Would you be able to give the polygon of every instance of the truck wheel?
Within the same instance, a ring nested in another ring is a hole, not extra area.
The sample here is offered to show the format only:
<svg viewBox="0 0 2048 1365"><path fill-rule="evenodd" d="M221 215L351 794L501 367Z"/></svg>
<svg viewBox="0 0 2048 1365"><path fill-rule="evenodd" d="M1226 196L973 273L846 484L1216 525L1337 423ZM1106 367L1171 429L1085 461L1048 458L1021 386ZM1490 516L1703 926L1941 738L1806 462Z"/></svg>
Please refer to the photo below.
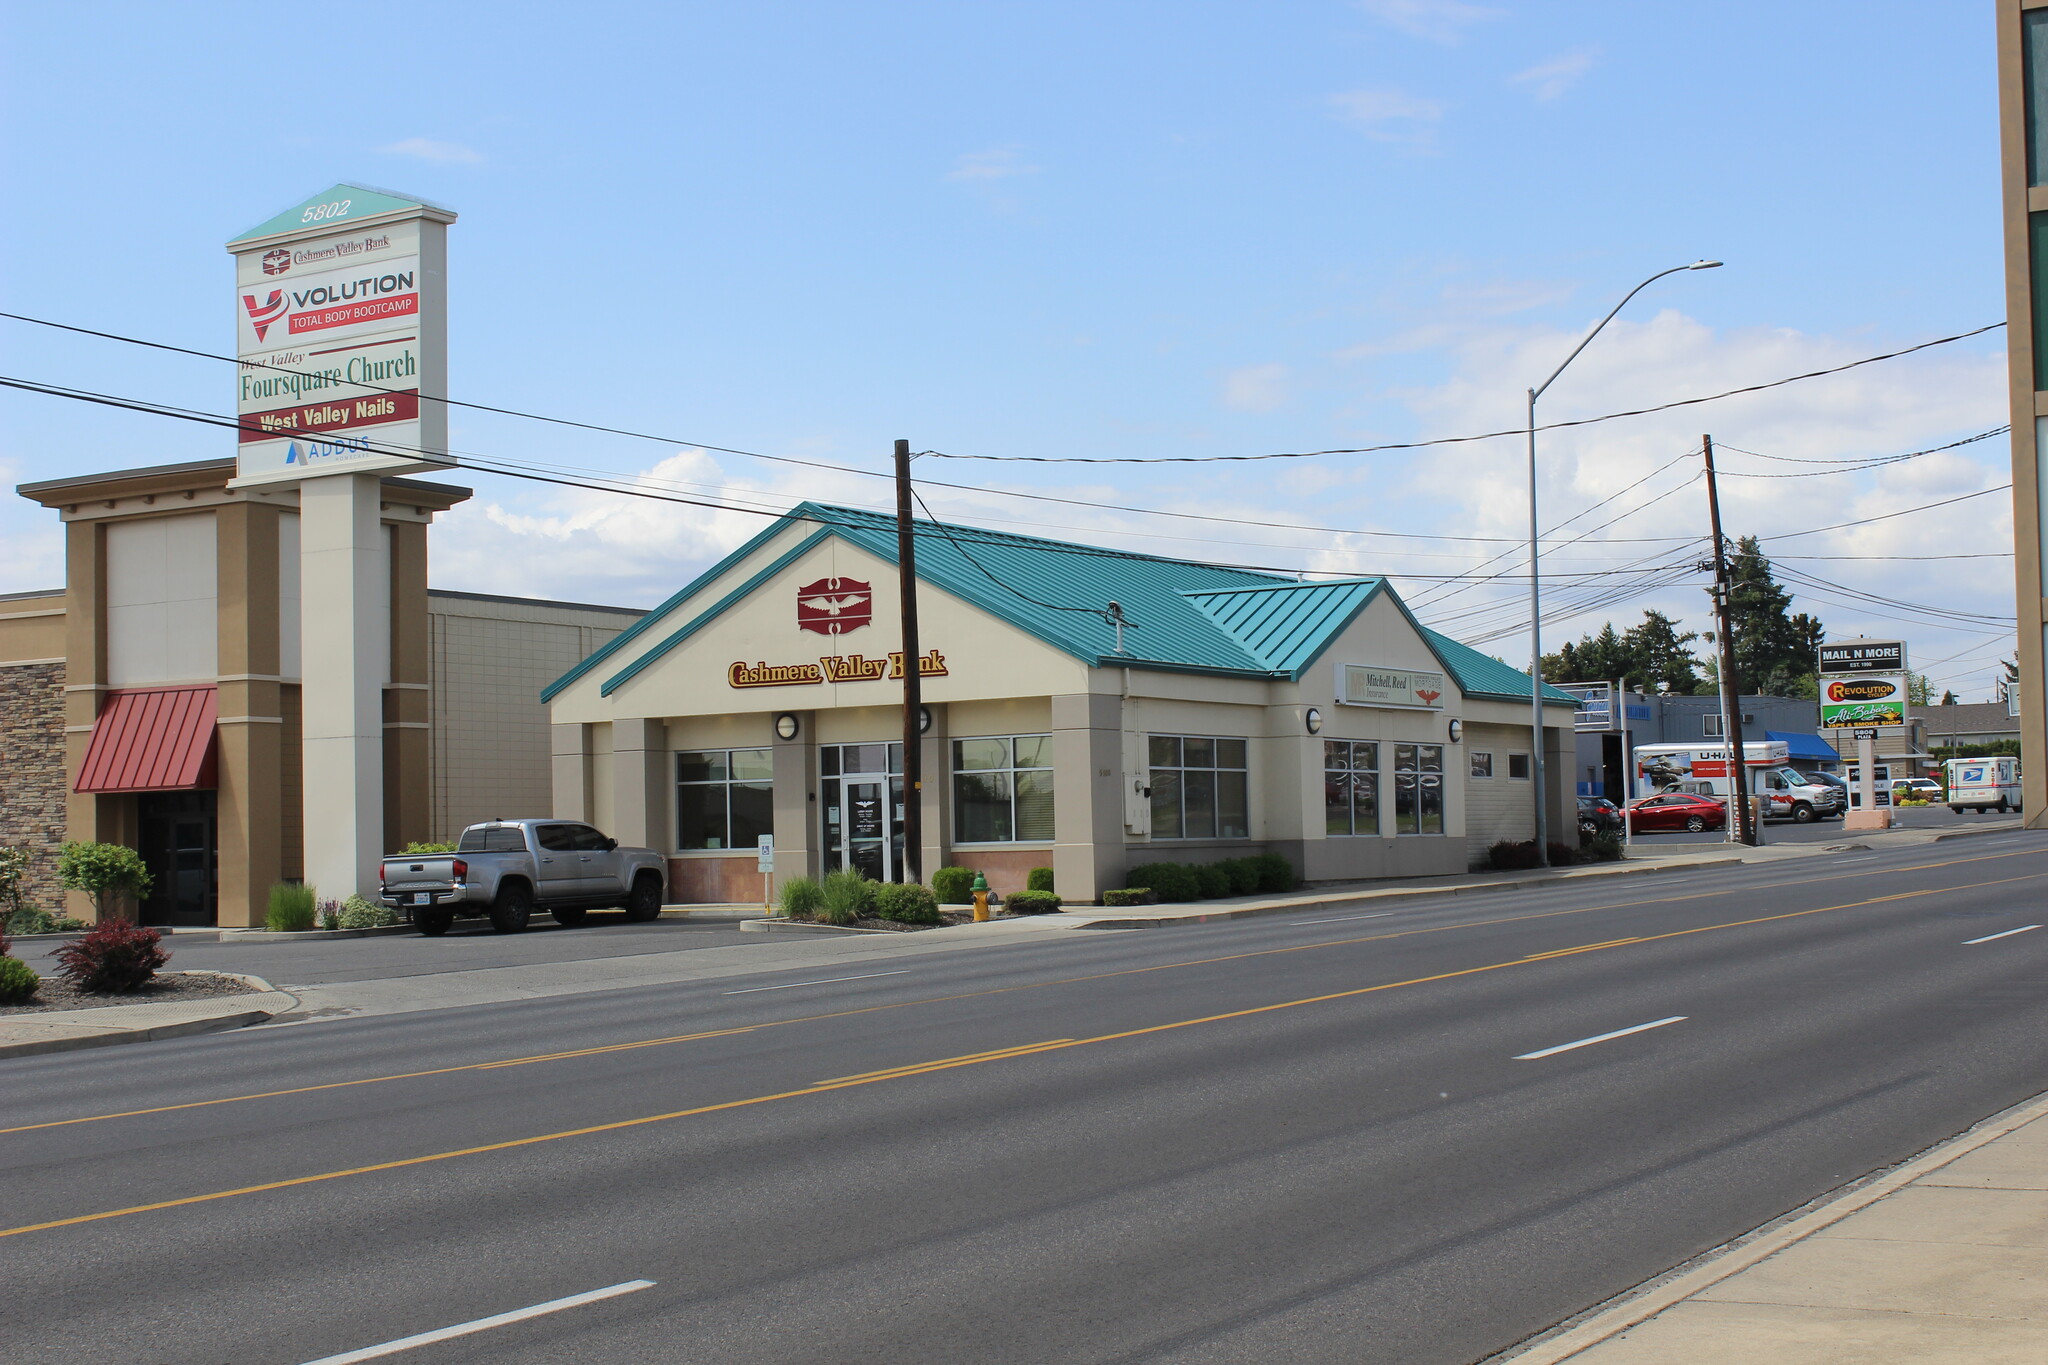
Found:
<svg viewBox="0 0 2048 1365"><path fill-rule="evenodd" d="M451 926L454 915L445 911L422 911L414 913L414 925L423 936L440 936L446 933Z"/></svg>
<svg viewBox="0 0 2048 1365"><path fill-rule="evenodd" d="M532 891L522 883L515 882L502 887L489 912L490 921L495 932L503 934L521 932L527 927L533 908Z"/></svg>
<svg viewBox="0 0 2048 1365"><path fill-rule="evenodd" d="M2002 798L1998 803L1996 807L1997 812L2002 814L2007 812L2008 808L2008 803Z"/></svg>
<svg viewBox="0 0 2048 1365"><path fill-rule="evenodd" d="M563 928L574 928L583 926L586 921L587 911L581 908L558 907L550 911L553 918Z"/></svg>
<svg viewBox="0 0 2048 1365"><path fill-rule="evenodd" d="M1805 802L1799 802L1794 804L1792 811L1792 817L1795 823L1803 824L1812 822L1815 818L1815 813L1811 805Z"/></svg>
<svg viewBox="0 0 2048 1365"><path fill-rule="evenodd" d="M1952 805L1949 808L1954 815L1958 815L1962 814L1963 810L1962 806Z"/></svg>
<svg viewBox="0 0 2048 1365"><path fill-rule="evenodd" d="M662 906L662 886L659 878L651 875L643 875L635 880L626 905L626 919L630 922L648 922L659 918Z"/></svg>
<svg viewBox="0 0 2048 1365"><path fill-rule="evenodd" d="M1685 827L1688 832L1703 832L1706 828L1706 823L1703 817L1695 815L1687 818L1685 822Z"/></svg>

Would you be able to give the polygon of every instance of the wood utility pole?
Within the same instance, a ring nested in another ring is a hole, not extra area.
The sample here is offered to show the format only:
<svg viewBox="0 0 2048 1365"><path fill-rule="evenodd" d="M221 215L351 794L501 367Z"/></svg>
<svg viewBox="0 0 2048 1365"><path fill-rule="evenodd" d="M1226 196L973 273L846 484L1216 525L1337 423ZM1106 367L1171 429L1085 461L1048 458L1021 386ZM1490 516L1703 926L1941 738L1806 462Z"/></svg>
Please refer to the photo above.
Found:
<svg viewBox="0 0 2048 1365"><path fill-rule="evenodd" d="M909 441L900 438L894 442L894 463L896 488L900 608L902 624L903 708L904 857L896 872L902 881L920 883L922 846L921 659L919 640Z"/></svg>
<svg viewBox="0 0 2048 1365"><path fill-rule="evenodd" d="M1732 794L1731 831L1736 842L1754 847L1758 841L1749 798L1740 707L1740 690L1731 625L1731 586L1720 514L1711 434L1702 436L1713 551L1715 583L1711 591L1715 605L1719 687L1725 744L1729 754L1730 789Z"/></svg>

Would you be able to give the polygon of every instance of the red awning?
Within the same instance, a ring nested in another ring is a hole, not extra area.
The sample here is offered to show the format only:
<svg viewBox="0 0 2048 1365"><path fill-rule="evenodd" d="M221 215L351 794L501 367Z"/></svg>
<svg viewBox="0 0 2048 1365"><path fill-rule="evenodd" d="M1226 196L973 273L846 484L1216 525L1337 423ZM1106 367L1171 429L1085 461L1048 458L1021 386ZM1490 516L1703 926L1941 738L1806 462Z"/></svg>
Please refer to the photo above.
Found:
<svg viewBox="0 0 2048 1365"><path fill-rule="evenodd" d="M86 793L120 793L210 788L215 786L216 689L212 685L147 689L130 689L110 691L95 723L74 790Z"/></svg>

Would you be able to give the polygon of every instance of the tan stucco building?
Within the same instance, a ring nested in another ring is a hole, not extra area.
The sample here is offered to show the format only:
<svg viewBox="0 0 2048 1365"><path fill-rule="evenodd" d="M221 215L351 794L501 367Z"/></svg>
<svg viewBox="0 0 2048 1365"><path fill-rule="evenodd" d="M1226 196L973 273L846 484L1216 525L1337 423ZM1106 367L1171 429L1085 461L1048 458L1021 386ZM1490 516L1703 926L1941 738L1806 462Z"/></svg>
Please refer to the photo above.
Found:
<svg viewBox="0 0 2048 1365"><path fill-rule="evenodd" d="M55 905L55 847L65 839L122 842L141 849L157 881L142 917L161 924L260 924L271 883L303 876L300 656L304 632L323 628L300 614L297 487L234 488L235 461L223 459L26 484L18 491L55 512L65 524L66 582L62 590L0 597L0 720L8 780L0 790L0 843L25 845L35 853L28 890L39 904ZM537 689L639 617L636 610L428 591L428 530L435 515L470 497L469 489L405 478L383 478L378 502L383 531L383 798L385 846L446 837L475 819L546 808L551 782L546 720ZM69 912L89 918L89 903L74 893Z"/></svg>

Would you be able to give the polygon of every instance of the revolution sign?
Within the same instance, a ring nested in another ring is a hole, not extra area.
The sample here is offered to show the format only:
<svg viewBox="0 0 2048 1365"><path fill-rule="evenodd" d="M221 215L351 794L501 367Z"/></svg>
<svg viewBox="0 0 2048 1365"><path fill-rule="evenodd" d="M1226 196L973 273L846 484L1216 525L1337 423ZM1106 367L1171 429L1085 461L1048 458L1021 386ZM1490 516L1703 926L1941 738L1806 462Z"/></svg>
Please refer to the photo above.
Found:
<svg viewBox="0 0 2048 1365"><path fill-rule="evenodd" d="M1851 675L1825 676L1821 679L1820 726L1824 729L1853 729L1859 727L1904 725L1907 694L1906 676L1902 673L1858 673Z"/></svg>
<svg viewBox="0 0 2048 1365"><path fill-rule="evenodd" d="M316 473L428 468L445 459L445 410L422 395L445 393L445 226L455 215L429 205L343 184L294 208L228 244L236 259L238 482L290 479Z"/></svg>

